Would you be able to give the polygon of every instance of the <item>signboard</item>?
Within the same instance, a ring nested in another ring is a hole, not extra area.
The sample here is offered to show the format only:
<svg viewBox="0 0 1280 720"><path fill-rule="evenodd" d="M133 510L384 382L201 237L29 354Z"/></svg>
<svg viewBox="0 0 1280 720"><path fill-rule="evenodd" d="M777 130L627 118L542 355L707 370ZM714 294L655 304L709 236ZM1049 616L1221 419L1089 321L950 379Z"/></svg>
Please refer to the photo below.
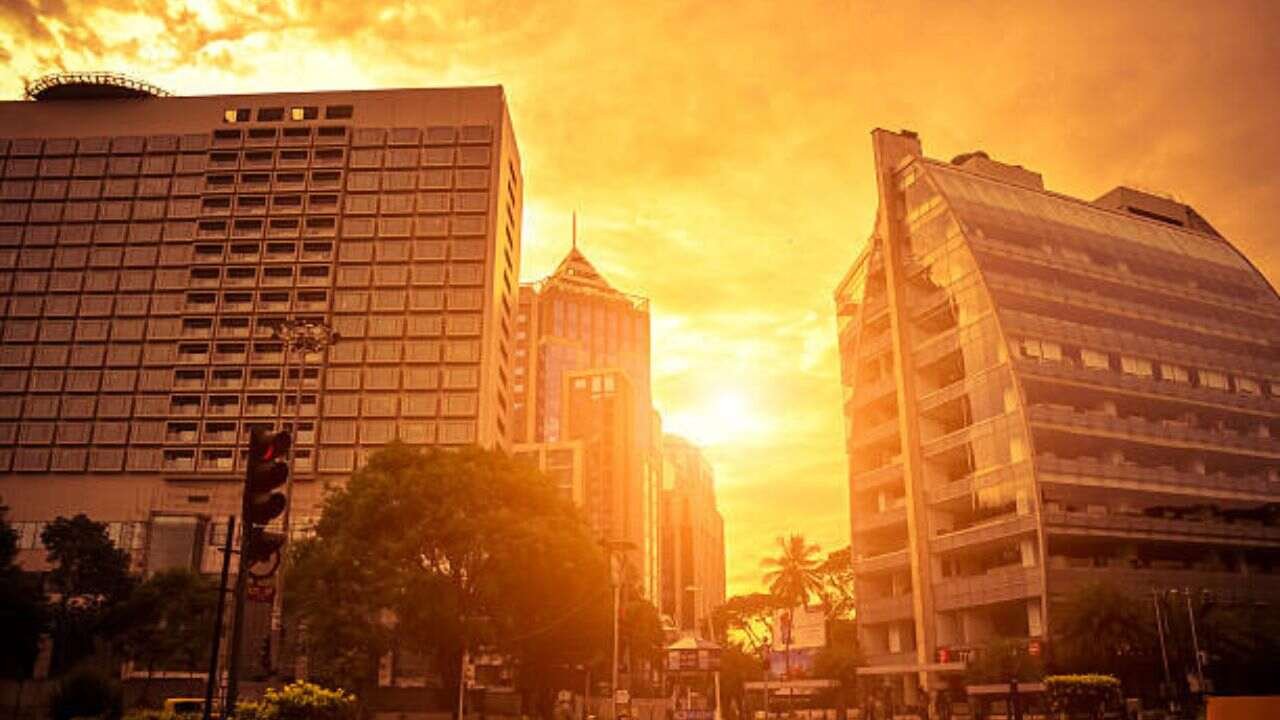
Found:
<svg viewBox="0 0 1280 720"><path fill-rule="evenodd" d="M246 598L252 601L263 603L273 603L275 595L275 589L274 582L269 580L261 580L250 577L245 588L245 594Z"/></svg>
<svg viewBox="0 0 1280 720"><path fill-rule="evenodd" d="M715 671L720 669L720 651L708 649L679 649L667 651L667 670L677 672Z"/></svg>
<svg viewBox="0 0 1280 720"><path fill-rule="evenodd" d="M821 648L826 646L826 615L820 608L800 607L776 611L773 621L773 650L784 651L789 644L792 650L806 648Z"/></svg>
<svg viewBox="0 0 1280 720"><path fill-rule="evenodd" d="M630 695L628 689L621 689L616 690L615 694L614 703L620 705L627 705L630 701Z"/></svg>

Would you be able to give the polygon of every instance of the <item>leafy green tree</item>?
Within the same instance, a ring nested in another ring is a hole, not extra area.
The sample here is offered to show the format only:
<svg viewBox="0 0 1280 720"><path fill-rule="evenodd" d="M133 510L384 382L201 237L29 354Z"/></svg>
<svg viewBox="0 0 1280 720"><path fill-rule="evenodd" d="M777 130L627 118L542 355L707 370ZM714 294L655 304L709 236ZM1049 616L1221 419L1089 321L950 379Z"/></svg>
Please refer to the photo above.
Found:
<svg viewBox="0 0 1280 720"><path fill-rule="evenodd" d="M99 718L103 720L117 720L122 715L122 698L119 685L100 670L88 667L81 667L69 673L59 681L50 698L50 720L72 720L76 718Z"/></svg>
<svg viewBox="0 0 1280 720"><path fill-rule="evenodd" d="M1121 683L1115 676L1095 674L1084 675L1055 675L1047 676L1043 679L1050 708L1057 713L1069 714L1073 717L1085 715L1093 720L1101 720L1107 711L1116 709L1120 706L1121 694Z"/></svg>
<svg viewBox="0 0 1280 720"><path fill-rule="evenodd" d="M773 595L766 593L755 593L731 597L712 612L712 623L718 638L722 644L734 642L745 642L747 650L758 655L770 644L770 625L774 614L779 607L778 601Z"/></svg>
<svg viewBox="0 0 1280 720"><path fill-rule="evenodd" d="M306 627L306 648L311 671L318 678L353 685L360 697L376 678L377 660L397 643L429 655L443 678L449 698L457 695L462 652L482 648L506 654L518 668L517 685L534 706L547 705L560 679L554 669L593 662L608 642L610 609L608 569L603 553L578 515L545 476L499 452L476 449L419 451L395 442L377 453L346 484L327 493L314 538L297 545L290 571L288 611Z"/></svg>
<svg viewBox="0 0 1280 720"><path fill-rule="evenodd" d="M832 553L818 566L817 571L820 584L817 594L827 617L832 620L840 619L853 620L855 613L854 579L851 550L848 546Z"/></svg>
<svg viewBox="0 0 1280 720"><path fill-rule="evenodd" d="M975 658L970 661L965 672L967 683L974 684L1006 683L1015 677L1020 681L1037 681L1045 674L1041 658L1032 656L1027 652L1025 640L1002 637L997 637L989 640L979 648Z"/></svg>
<svg viewBox="0 0 1280 720"><path fill-rule="evenodd" d="M15 563L18 550L18 534L5 518L7 508L0 506L0 637L5 638L0 644L0 677L17 681L18 687L15 696L14 717L21 711L22 693L26 680L30 679L39 653L40 638L47 628L48 614L44 596L36 578L23 572Z"/></svg>
<svg viewBox="0 0 1280 720"><path fill-rule="evenodd" d="M721 667L721 693L727 717L734 718L742 717L742 711L745 706L745 683L762 679L763 673L760 656L736 641L722 642Z"/></svg>
<svg viewBox="0 0 1280 720"><path fill-rule="evenodd" d="M1200 643L1206 654L1205 672L1215 694L1232 695L1280 695L1280 675L1274 671L1274 659L1280 656L1280 616L1275 609L1265 605L1221 604L1211 602L1196 609Z"/></svg>
<svg viewBox="0 0 1280 720"><path fill-rule="evenodd" d="M120 640L126 657L145 670L148 676L141 692L145 704L153 674L158 669L194 671L202 669L207 661L218 590L208 579L188 569L174 568L157 573L142 583L122 605L118 613L123 629Z"/></svg>
<svg viewBox="0 0 1280 720"><path fill-rule="evenodd" d="M1158 653L1153 616L1143 603L1109 583L1094 583L1081 588L1053 611L1053 663L1057 671L1077 674L1104 673L1120 678L1126 688L1133 690L1150 685L1150 678L1155 677Z"/></svg>
<svg viewBox="0 0 1280 720"><path fill-rule="evenodd" d="M52 666L55 673L64 671L95 650L94 639L110 640L117 632L110 622L114 610L130 593L133 583L129 573L129 554L113 545L108 536L106 525L80 514L71 518L59 517L45 527L40 536L52 569L46 574L46 590L56 596L53 605L54 650Z"/></svg>
<svg viewBox="0 0 1280 720"><path fill-rule="evenodd" d="M851 696L857 685L857 668L864 666L864 658L858 641L856 623L851 620L834 620L828 624L827 645L820 650L814 660L814 673L817 677L837 681L837 713L842 720L846 715Z"/></svg>
<svg viewBox="0 0 1280 720"><path fill-rule="evenodd" d="M801 534L793 534L787 538L778 537L779 556L766 558L761 562L766 569L764 581L785 611L784 623L790 623L795 608L808 605L811 596L819 594L823 585L819 571L820 561L815 557L820 551L819 545L808 543ZM791 676L790 647L791 635L788 630L783 637L786 654L786 675Z"/></svg>
<svg viewBox="0 0 1280 720"><path fill-rule="evenodd" d="M236 720L354 720L357 715L357 702L355 696L341 689L329 689L315 684L297 680L279 689L268 688L259 702L241 703L237 706Z"/></svg>

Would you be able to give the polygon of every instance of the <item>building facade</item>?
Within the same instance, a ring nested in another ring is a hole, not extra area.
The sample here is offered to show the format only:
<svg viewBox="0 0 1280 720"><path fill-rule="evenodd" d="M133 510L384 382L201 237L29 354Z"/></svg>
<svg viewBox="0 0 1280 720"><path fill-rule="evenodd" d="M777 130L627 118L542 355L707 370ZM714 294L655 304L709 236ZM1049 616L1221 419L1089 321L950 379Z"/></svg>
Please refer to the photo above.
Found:
<svg viewBox="0 0 1280 720"><path fill-rule="evenodd" d="M1280 498L1280 297L1251 263L1188 205L1122 187L1090 203L1047 191L1037 173L971 152L947 163L926 158L914 133L873 133L880 208L871 240L835 292L844 395L859 633L872 673L894 678L905 695L938 687L965 664L957 660L996 636L1021 638L1037 650L1051 640L1055 606L1085 584L1107 580L1149 598L1152 590L1187 588L1280 602L1280 530L1274 509Z"/></svg>
<svg viewBox="0 0 1280 720"><path fill-rule="evenodd" d="M412 445L510 446L513 331L518 290L522 180L515 138L501 87L188 97L118 96L109 85L58 86L30 101L0 103L0 448L0 495L37 566L40 523L79 511L103 522L136 557L177 564L215 557L200 548L218 538L211 525L238 511L245 442L252 426L296 421L294 518L304 524L315 513L323 481L346 478L372 451L396 437ZM272 328L289 318L319 319L342 335L326 353L287 357Z"/></svg>
<svg viewBox="0 0 1280 720"><path fill-rule="evenodd" d="M615 290L578 249L576 245L549 277L537 283L521 285L515 331L512 438L517 454L534 459L543 470L551 471L550 460L557 457L562 464L580 462L570 473L582 479L574 496L594 532L603 540L629 542L628 563L646 598L656 598L659 584L658 547L661 482L660 433L650 394L649 314L647 301Z"/></svg>
<svg viewBox="0 0 1280 720"><path fill-rule="evenodd" d="M712 467L698 447L677 435L665 434L663 438L664 467L661 511L661 612L671 618L679 631L714 640L710 622L712 612L725 602L725 561L723 520L717 508Z"/></svg>

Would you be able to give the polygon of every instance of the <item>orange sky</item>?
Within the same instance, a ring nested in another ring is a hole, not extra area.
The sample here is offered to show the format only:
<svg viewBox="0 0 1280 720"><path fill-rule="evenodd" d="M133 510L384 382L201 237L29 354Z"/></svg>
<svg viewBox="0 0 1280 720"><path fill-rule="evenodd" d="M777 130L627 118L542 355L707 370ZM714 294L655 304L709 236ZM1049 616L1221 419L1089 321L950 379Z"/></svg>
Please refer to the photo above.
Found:
<svg viewBox="0 0 1280 720"><path fill-rule="evenodd" d="M531 280L547 273L567 249L571 210L578 209L583 250L619 289L652 298L655 399L670 428L708 444L726 523L730 593L756 589L760 560L778 533L801 531L830 550L847 542L845 465L831 292L872 225L875 201L868 132L875 126L916 129L931 156L945 158L974 149L1039 170L1053 190L1092 198L1120 183L1171 192L1195 207L1257 262L1273 281L1280 279L1280 248L1266 215L1280 204L1280 4L1262 2L911 3L907 2L552 2L331 0L166 2L162 0L0 0L0 97L19 98L23 79L61 68L127 70L180 94L501 83L506 87L525 164L527 210L523 277Z"/></svg>

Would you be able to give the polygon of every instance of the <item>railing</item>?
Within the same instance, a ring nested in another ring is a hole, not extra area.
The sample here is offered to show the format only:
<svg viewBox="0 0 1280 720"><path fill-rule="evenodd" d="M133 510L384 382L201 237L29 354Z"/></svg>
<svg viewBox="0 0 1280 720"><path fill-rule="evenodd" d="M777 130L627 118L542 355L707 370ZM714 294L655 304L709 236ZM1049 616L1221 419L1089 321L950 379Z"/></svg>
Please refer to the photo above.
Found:
<svg viewBox="0 0 1280 720"><path fill-rule="evenodd" d="M1130 537L1137 535L1172 535L1219 539L1238 544L1266 545L1271 546L1280 545L1280 527L1262 525L1245 521L1231 522L1216 520L1203 521L1155 517L1127 514L1106 514L1098 515L1078 512L1044 511L1043 516L1047 532L1065 528L1089 531L1096 534Z"/></svg>
<svg viewBox="0 0 1280 720"><path fill-rule="evenodd" d="M992 570L976 576L943 580L934 584L935 604L938 610L950 610L962 607L993 604L1023 598L1039 596L1041 588L1040 580L1042 571L1039 567L1025 568L1021 566L1010 566Z"/></svg>
<svg viewBox="0 0 1280 720"><path fill-rule="evenodd" d="M867 513L855 512L853 516L853 532L868 532L882 529L905 523L907 518L905 506L874 513Z"/></svg>
<svg viewBox="0 0 1280 720"><path fill-rule="evenodd" d="M864 574L884 571L907 566L910 562L909 551L905 548L882 554L862 557L854 560L853 565L855 574Z"/></svg>
<svg viewBox="0 0 1280 720"><path fill-rule="evenodd" d="M1037 527L1036 517L1030 515L1011 515L959 530L938 535L930 540L930 549L935 552L943 552L997 541L1010 537L1035 531Z"/></svg>
<svg viewBox="0 0 1280 720"><path fill-rule="evenodd" d="M909 618L913 616L913 597L910 593L902 596L862 599L857 602L857 618L860 623L876 623Z"/></svg>
<svg viewBox="0 0 1280 720"><path fill-rule="evenodd" d="M1031 423L1045 423L1073 428L1122 434L1145 440L1180 442L1245 450L1280 458L1280 442L1273 438L1263 438L1194 427L1164 424L1139 417L1120 417L1041 405L1028 407L1027 414Z"/></svg>
<svg viewBox="0 0 1280 720"><path fill-rule="evenodd" d="M1205 494L1222 493L1256 493L1280 501L1280 483L1271 482L1261 476L1247 476L1241 477L1218 474L1211 475L1180 471L1172 468L1151 468L1130 464L1107 463L1096 459L1065 459L1046 454L1038 454L1035 461L1038 477L1042 482L1056 482L1071 483L1071 476L1094 478L1105 480L1127 480L1149 485L1170 486Z"/></svg>
<svg viewBox="0 0 1280 720"><path fill-rule="evenodd" d="M1219 593L1256 598L1260 595L1280 596L1280 575L1222 571L1175 569L1140 569L1109 567L1085 568L1064 568L1051 566L1047 569L1050 592L1067 594L1084 586L1100 582L1113 583L1132 592L1139 593L1176 588L1189 588L1193 590L1211 590Z"/></svg>

